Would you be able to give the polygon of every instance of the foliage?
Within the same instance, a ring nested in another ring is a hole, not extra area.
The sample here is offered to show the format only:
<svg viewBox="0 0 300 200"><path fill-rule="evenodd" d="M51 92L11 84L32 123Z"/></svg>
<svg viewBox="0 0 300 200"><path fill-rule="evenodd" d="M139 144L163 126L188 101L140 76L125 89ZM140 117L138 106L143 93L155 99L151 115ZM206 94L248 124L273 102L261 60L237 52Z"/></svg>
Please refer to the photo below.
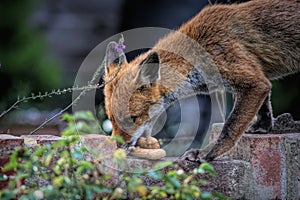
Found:
<svg viewBox="0 0 300 200"><path fill-rule="evenodd" d="M64 114L62 117L62 119L67 121L68 123L68 128L64 130L61 134L65 136L67 136L74 135L74 133L77 135L88 134L92 133L97 134L105 134L104 130L103 132L98 122L95 118L92 112L88 111L80 111L78 112L77 112L73 115L68 114Z"/></svg>
<svg viewBox="0 0 300 200"><path fill-rule="evenodd" d="M222 195L214 193L203 192L198 186L205 184L205 181L195 177L207 172L211 175L215 175L213 168L209 163L202 163L199 168L185 174L181 169L169 162L162 162L158 164L150 171L142 171L135 174L131 174L124 172L115 183L113 177L104 172L100 164L104 156L83 145L79 137L74 135L91 131L85 129L88 123L94 124L94 119L90 112L81 112L74 115L64 115L63 118L68 121L69 125L64 132L67 136L60 140L52 144L43 145L35 148L28 148L22 147L12 153L9 163L4 166L4 171L10 170L14 170L16 174L8 176L4 174L0 174L0 180L9 180L8 188L0 191L0 199L105 199L155 199L159 198L178 199L193 199L195 198L208 199L216 198L227 199ZM112 161L120 165L125 162L126 156L125 150L117 149L113 155ZM160 181L162 185L159 187L155 186L147 187L140 176L151 176L152 178ZM74 120L81 120L82 126L78 129L74 129ZM165 173L163 171L169 166L173 167ZM119 143L121 138L116 138Z"/></svg>
<svg viewBox="0 0 300 200"><path fill-rule="evenodd" d="M95 194L100 194L111 193L111 189L107 188L104 183L109 177L103 174L92 161L82 160L89 149L80 145L78 137L71 137L54 143L53 145L45 145L38 148L32 152L28 149L22 148L14 152L8 164L4 168L4 170L15 170L16 174L10 177L9 188L0 192L1 199L9 199L13 198L24 199L81 199L83 196L86 199L94 199ZM40 187L39 182L34 180L37 176L43 179L43 181L46 185ZM30 183L26 185L24 180L28 180Z"/></svg>
<svg viewBox="0 0 300 200"><path fill-rule="evenodd" d="M178 165L171 165L173 169L168 171L165 173L160 170L165 168L166 166L170 166L171 162L161 162L156 165L153 170L149 170L148 174L154 178L161 181L164 185L156 186L151 186L149 189L149 193L141 199L159 199L163 198L172 199L182 199L191 200L196 198L199 199L227 199L223 194L217 193L204 192L200 189L199 185L205 185L206 181L202 179L199 179L199 175L203 174L208 173L212 176L215 176L215 172L212 166L208 163L203 163L197 168L192 171L185 173L182 169L178 169ZM140 195L147 192L140 192L140 187L136 187Z"/></svg>

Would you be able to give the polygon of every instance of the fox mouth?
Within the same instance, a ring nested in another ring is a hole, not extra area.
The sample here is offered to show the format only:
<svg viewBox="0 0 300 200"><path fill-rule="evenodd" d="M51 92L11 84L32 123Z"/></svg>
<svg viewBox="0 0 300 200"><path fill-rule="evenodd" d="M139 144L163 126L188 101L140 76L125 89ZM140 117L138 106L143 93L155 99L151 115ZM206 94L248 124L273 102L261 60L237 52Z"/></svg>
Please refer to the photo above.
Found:
<svg viewBox="0 0 300 200"><path fill-rule="evenodd" d="M132 137L129 143L122 145L122 148L129 149L127 148L134 147L136 145L137 141L140 137L144 136L146 137L151 135L150 120L145 121L142 125L138 127L136 131L134 132Z"/></svg>
<svg viewBox="0 0 300 200"><path fill-rule="evenodd" d="M137 129L133 134L133 136L130 142L129 146L135 146L135 145L137 141L140 137L145 137L147 138L154 134L158 133L163 127L165 123L166 119L166 115L164 112L160 112L156 114L158 115L153 116L142 124L142 125L137 128Z"/></svg>

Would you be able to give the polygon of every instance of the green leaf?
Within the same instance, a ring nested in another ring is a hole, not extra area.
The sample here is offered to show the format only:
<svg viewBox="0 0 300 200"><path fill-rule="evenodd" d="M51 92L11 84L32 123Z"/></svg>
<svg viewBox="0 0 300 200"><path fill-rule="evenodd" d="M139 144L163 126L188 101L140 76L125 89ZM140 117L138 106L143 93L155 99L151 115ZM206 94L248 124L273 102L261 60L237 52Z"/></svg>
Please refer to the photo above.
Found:
<svg viewBox="0 0 300 200"><path fill-rule="evenodd" d="M98 185L91 185L93 186L89 186L92 190L99 194L103 193L104 192L110 192L111 194L112 190L111 189L105 188Z"/></svg>
<svg viewBox="0 0 300 200"><path fill-rule="evenodd" d="M61 174L61 169L59 165L55 165L52 169L53 169L53 171L57 174Z"/></svg>
<svg viewBox="0 0 300 200"><path fill-rule="evenodd" d="M216 174L214 169L212 165L208 163L203 163L200 165L200 169L201 168L208 172L210 175L215 176Z"/></svg>
<svg viewBox="0 0 300 200"><path fill-rule="evenodd" d="M207 183L208 182L202 179L201 179L197 181L200 185L206 185Z"/></svg>
<svg viewBox="0 0 300 200"><path fill-rule="evenodd" d="M152 170L149 170L148 174L154 178L157 179L161 179L162 177L162 173L161 172L157 170L156 171Z"/></svg>
<svg viewBox="0 0 300 200"><path fill-rule="evenodd" d="M84 120L91 121L95 121L95 118L93 114L91 113L93 112L87 111L78 111L80 112L76 112L74 115L74 119L77 120Z"/></svg>
<svg viewBox="0 0 300 200"><path fill-rule="evenodd" d="M47 156L46 154L45 165L48 166L49 166L50 163L53 157L53 153L51 151Z"/></svg>
<svg viewBox="0 0 300 200"><path fill-rule="evenodd" d="M172 187L168 187L164 189L165 192L169 194L174 194L175 193L175 189Z"/></svg>
<svg viewBox="0 0 300 200"><path fill-rule="evenodd" d="M57 148L62 147L64 146L63 142L64 144L64 140L61 140L54 142L52 145L53 148Z"/></svg>
<svg viewBox="0 0 300 200"><path fill-rule="evenodd" d="M90 163L86 161L80 161L78 164L79 166L76 171L77 174L85 173L87 170L92 169L93 169L93 165Z"/></svg>
<svg viewBox="0 0 300 200"><path fill-rule="evenodd" d="M182 195L182 198L186 200L193 200L194 199L192 195L190 193L186 193Z"/></svg>
<svg viewBox="0 0 300 200"><path fill-rule="evenodd" d="M83 159L84 158L84 154L82 152L78 151L74 151L73 153L72 151L72 157L76 159Z"/></svg>
<svg viewBox="0 0 300 200"><path fill-rule="evenodd" d="M64 136L69 136L78 134L78 131L75 125L71 125L73 126L70 126L61 132L61 135Z"/></svg>
<svg viewBox="0 0 300 200"><path fill-rule="evenodd" d="M208 192L205 192L201 193L200 197L201 195L201 199L211 199L212 198L212 194Z"/></svg>
<svg viewBox="0 0 300 200"><path fill-rule="evenodd" d="M14 193L10 190L6 189L8 190L0 190L0 199L6 200L5 199L9 200L12 199L16 199L15 194L16 193Z"/></svg>
<svg viewBox="0 0 300 200"><path fill-rule="evenodd" d="M64 176L64 180L67 184L71 184L72 182L70 178L66 176Z"/></svg>
<svg viewBox="0 0 300 200"><path fill-rule="evenodd" d="M59 177L55 177L52 182L53 185L56 186L60 187L62 184L64 180L64 177L62 176L57 176Z"/></svg>
<svg viewBox="0 0 300 200"><path fill-rule="evenodd" d="M19 165L18 158L18 154L20 149L16 150L15 150L10 157L10 160L3 168L4 171L15 170L16 170Z"/></svg>
<svg viewBox="0 0 300 200"><path fill-rule="evenodd" d="M119 136L111 136L111 140L112 139L122 144L126 143L125 142L123 138Z"/></svg>
<svg viewBox="0 0 300 200"><path fill-rule="evenodd" d="M178 188L182 185L181 184L176 178L169 176L165 176L163 179L167 182L172 184L174 186Z"/></svg>
<svg viewBox="0 0 300 200"><path fill-rule="evenodd" d="M93 164L87 161L79 161L78 164L80 166L85 167L89 169L93 168Z"/></svg>
<svg viewBox="0 0 300 200"><path fill-rule="evenodd" d="M61 120L65 120L69 122L74 120L73 116L67 113L63 114L61 118L63 119Z"/></svg>
<svg viewBox="0 0 300 200"><path fill-rule="evenodd" d="M165 162L160 162L155 165L153 169L155 170L159 170L171 165L172 165L172 162L170 161L163 161Z"/></svg>
<svg viewBox="0 0 300 200"><path fill-rule="evenodd" d="M212 193L213 197L215 197L222 200L229 200L229 198L222 194L220 193L214 192Z"/></svg>
<svg viewBox="0 0 300 200"><path fill-rule="evenodd" d="M87 196L84 196L88 199L93 199L94 197L94 193L93 193L91 188L89 187L85 187L85 195Z"/></svg>
<svg viewBox="0 0 300 200"><path fill-rule="evenodd" d="M203 174L205 173L205 170L202 168L200 167L197 169L196 167L193 171L194 174L200 174L198 173Z"/></svg>

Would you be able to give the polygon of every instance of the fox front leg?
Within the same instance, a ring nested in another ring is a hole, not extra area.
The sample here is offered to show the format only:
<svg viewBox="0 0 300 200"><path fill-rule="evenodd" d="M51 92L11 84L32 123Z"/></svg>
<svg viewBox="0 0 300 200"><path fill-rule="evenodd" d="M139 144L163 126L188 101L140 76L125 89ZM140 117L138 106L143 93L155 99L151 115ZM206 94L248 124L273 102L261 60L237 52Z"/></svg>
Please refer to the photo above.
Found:
<svg viewBox="0 0 300 200"><path fill-rule="evenodd" d="M256 114L269 93L271 89L271 83L266 79L259 82L256 82L256 86L250 89L246 90L241 90L237 95L237 101L235 107L224 125L223 129L216 143L210 152L205 156L205 160L210 161L231 149L236 143L240 137L247 128L252 120Z"/></svg>

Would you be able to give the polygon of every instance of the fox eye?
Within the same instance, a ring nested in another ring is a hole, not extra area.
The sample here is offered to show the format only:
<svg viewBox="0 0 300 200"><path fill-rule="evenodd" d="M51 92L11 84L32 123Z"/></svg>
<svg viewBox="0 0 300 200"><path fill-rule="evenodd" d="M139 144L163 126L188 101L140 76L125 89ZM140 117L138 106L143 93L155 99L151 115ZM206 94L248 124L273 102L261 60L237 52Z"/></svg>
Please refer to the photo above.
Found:
<svg viewBox="0 0 300 200"><path fill-rule="evenodd" d="M137 118L136 116L132 116L124 118L123 122L127 125L130 125L132 122L135 123Z"/></svg>

